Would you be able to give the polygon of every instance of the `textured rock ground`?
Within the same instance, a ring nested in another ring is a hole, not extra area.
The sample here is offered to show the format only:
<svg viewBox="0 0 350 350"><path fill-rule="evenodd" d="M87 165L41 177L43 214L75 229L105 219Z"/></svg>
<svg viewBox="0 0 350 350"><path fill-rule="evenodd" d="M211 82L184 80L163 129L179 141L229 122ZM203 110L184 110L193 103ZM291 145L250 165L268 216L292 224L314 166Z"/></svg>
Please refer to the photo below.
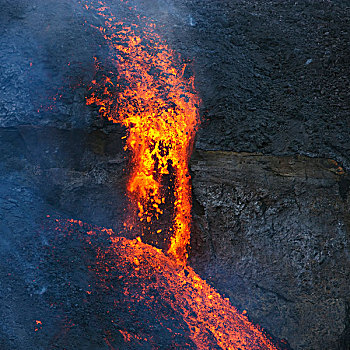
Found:
<svg viewBox="0 0 350 350"><path fill-rule="evenodd" d="M69 131L46 127L0 128L1 151L0 172L0 301L0 348L6 350L23 349L108 349L105 339L104 327L111 319L106 317L105 323L99 319L112 305L110 300L104 299L103 293L98 297L89 298L87 292L94 279L88 268L96 261L96 253L80 242L87 232L77 230L70 238L64 239L54 228L60 224L55 222L56 217L80 218L88 222L104 223L118 231L121 227L125 201L123 190L125 188L124 163L121 153L122 147L114 142L120 140L120 134L113 134L113 140L97 132L87 134L77 130ZM96 246L109 243L105 236ZM123 344L121 334L116 339ZM36 324L36 320L42 322L41 327Z"/></svg>
<svg viewBox="0 0 350 350"><path fill-rule="evenodd" d="M294 349L343 349L348 333L349 277L349 200L348 196L350 177L335 161L328 159L297 157L280 157L228 152L210 152L196 151L192 160L195 223L198 234L194 236L192 244L193 264L202 268L205 275L240 308L248 310L252 318L281 338L286 338Z"/></svg>
<svg viewBox="0 0 350 350"><path fill-rule="evenodd" d="M195 218L191 255L192 265L214 286L230 298L235 305L277 337L285 337L294 349L335 349L346 350L350 347L349 290L349 252L347 248L349 233L349 100L349 1L250 1L246 0L224 1L153 1L139 0L138 5L143 14L155 20L160 33L184 59L192 62L189 69L195 71L197 88L203 100L202 110L203 122L196 141L197 152L192 161ZM99 32L83 23L99 24L98 19L82 10L81 5L73 1L17 1L0 0L0 265L0 349L38 349L41 334L34 332L35 320L46 320L42 331L60 338L65 316L83 326L68 326L73 348L105 349L99 320L95 315L109 308L101 302L97 303L94 316L89 309L95 302L84 303L88 269L79 257L84 255L82 247L74 241L60 245L61 261L47 260L45 253L55 232L42 233L42 221L46 216L59 214L119 230L124 212L125 162L120 139L124 131L99 119L96 110L85 107L86 89L94 74L94 56L107 55ZM219 151L258 152L262 154L224 153ZM122 16L123 7L111 2Z"/></svg>

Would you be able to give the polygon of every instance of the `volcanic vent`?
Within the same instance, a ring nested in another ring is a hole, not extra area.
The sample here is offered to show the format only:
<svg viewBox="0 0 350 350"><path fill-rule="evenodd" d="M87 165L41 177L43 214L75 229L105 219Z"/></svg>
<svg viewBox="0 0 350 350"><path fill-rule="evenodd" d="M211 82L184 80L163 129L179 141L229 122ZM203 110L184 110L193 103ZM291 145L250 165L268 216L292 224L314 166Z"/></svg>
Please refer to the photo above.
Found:
<svg viewBox="0 0 350 350"><path fill-rule="evenodd" d="M281 345L275 345L260 327L252 324L245 315L238 312L227 299L223 298L187 265L191 223L191 189L188 165L195 133L199 123L198 107L200 102L194 87L194 78L186 64L169 47L156 32L155 24L138 15L135 8L126 5L134 22L118 20L107 5L100 1L83 3L86 9L98 15L103 24L97 27L109 46L109 69L105 69L106 62L95 57L96 74L89 89L87 104L98 106L100 115L112 122L122 124L127 130L125 149L130 157L130 172L127 188L129 200L128 214L124 224L124 236L134 238L128 239L117 235L111 230L91 226L75 220L56 220L60 223L56 229L61 236L66 237L75 232L87 232L80 239L93 248L96 254L96 260L91 269L97 277L96 288L88 293L107 292L111 297L115 317L110 320L116 328L106 331L106 343L111 349L115 349L113 330L121 333L127 348L176 348L221 349L279 349ZM159 337L151 326L142 323L137 315L141 308L156 315L156 321L170 337L167 345L159 344ZM131 326L118 316L118 311L126 308L137 325ZM99 242L102 237L109 242L108 246ZM178 327L173 326L181 319Z"/></svg>

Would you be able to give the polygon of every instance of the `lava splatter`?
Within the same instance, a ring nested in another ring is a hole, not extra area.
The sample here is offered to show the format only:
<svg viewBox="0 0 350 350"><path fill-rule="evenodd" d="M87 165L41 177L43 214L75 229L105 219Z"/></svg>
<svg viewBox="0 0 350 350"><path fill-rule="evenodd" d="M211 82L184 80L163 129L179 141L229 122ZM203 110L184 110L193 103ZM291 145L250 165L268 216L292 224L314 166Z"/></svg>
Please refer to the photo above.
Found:
<svg viewBox="0 0 350 350"><path fill-rule="evenodd" d="M134 230L142 237L150 233L158 236L154 243L165 249L180 263L185 264L187 257L187 248L190 239L191 217L191 190L188 163L192 148L193 138L199 122L198 108L199 100L194 88L194 77L185 78L186 64L181 64L181 59L161 39L155 31L155 24L145 22L139 17L140 24L127 25L119 21L103 3L99 2L100 7L87 6L89 10L94 9L104 19L104 25L98 28L110 47L110 58L118 73L104 72L100 62L96 59L96 76L100 78L94 80L86 103L97 105L102 116L113 122L126 126L128 130L126 147L131 153L131 172L127 190L131 201L130 218L125 225L130 230ZM173 207L171 215L171 225L158 227L165 208ZM162 242L167 236L171 237L166 247Z"/></svg>

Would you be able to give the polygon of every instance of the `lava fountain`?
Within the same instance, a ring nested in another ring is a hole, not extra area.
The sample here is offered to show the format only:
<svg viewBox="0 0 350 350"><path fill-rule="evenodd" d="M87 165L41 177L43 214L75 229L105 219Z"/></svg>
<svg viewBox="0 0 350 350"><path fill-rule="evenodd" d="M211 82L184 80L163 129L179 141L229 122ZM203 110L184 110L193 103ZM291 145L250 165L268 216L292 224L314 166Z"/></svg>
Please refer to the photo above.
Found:
<svg viewBox="0 0 350 350"><path fill-rule="evenodd" d="M159 235L151 241L166 250L178 263L185 264L187 257L187 247L190 241L191 217L191 189L188 163L192 148L193 140L199 121L198 108L199 100L194 89L194 77L185 80L186 64L181 64L180 58L165 44L157 34L153 23L144 24L142 30L140 25L119 23L106 5L99 1L100 7L94 9L104 19L104 25L98 28L110 47L111 59L117 71L117 77L111 72L107 74L103 73L100 81L94 80L87 104L98 104L101 115L111 121L126 126L128 131L126 147L131 152L131 173L127 188L128 194L131 204L130 213L134 213L125 224L127 229L136 231L139 236ZM166 228L157 226L168 207L173 207L171 215L171 224ZM102 65L96 60L97 76ZM85 6L89 9L94 8L90 4ZM161 242L170 237L169 242Z"/></svg>
<svg viewBox="0 0 350 350"><path fill-rule="evenodd" d="M199 124L198 106L200 101L194 88L194 78L186 64L181 59L156 33L154 24L135 14L136 24L128 24L118 21L108 6L99 0L96 4L84 1L85 8L100 16L104 25L96 26L108 44L110 52L109 62L112 68L106 69L99 59L95 57L96 75L89 90L86 104L97 106L102 117L126 127L127 131L125 150L129 151L131 168L127 189L130 201L129 216L124 225L127 232L133 232L135 239L119 238L110 230L95 227L91 228L79 221L71 220L61 226L78 225L86 230L88 243L92 245L92 237L101 237L107 233L111 244L106 250L98 248L96 273L102 281L113 279L110 271L116 271L125 282L124 298L119 306L142 301L149 309L156 310L158 297L187 324L192 341L198 349L279 349L259 326L255 326L226 299L222 297L187 265L187 251L190 241L191 215L191 189L188 165L196 130ZM147 341L140 334L132 335L125 329L119 330L128 342L131 338ZM158 296L151 295L155 289ZM164 220L169 220L168 224L164 226Z"/></svg>

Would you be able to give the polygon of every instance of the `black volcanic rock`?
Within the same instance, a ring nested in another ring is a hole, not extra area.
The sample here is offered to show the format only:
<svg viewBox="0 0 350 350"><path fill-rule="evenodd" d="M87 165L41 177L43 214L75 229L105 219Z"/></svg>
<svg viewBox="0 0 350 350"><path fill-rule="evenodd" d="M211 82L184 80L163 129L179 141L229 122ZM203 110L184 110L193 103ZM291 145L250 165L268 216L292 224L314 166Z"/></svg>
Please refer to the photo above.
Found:
<svg viewBox="0 0 350 350"><path fill-rule="evenodd" d="M195 74L197 90L202 98L201 114L203 121L196 140L197 153L192 158L194 229L192 235L191 264L213 286L276 337L285 337L294 349L333 349L346 350L350 349L349 278L349 193L350 189L349 66L349 1L337 0L330 1L174 0L163 1L137 0L140 13L155 21L157 30L188 65L184 76ZM98 30L89 25L100 26L100 19L85 10L78 1L0 0L0 318L0 348L5 350L40 349L40 339L60 336L66 315L64 310L71 310L81 327L72 326L72 348L107 349L97 315L100 310L108 311L109 305L100 303L93 312L83 301L89 281L88 269L82 260L85 250L75 240L59 245L61 260L41 265L50 252L49 241L55 237L55 231L44 232L42 224L47 215L62 215L121 231L124 213L127 164L121 138L126 131L99 118L96 108L86 106L87 88L94 75L94 57L107 57L108 49ZM128 12L119 1L106 0L121 18ZM34 332L35 320L43 320L42 330ZM88 331L81 342L81 330Z"/></svg>
<svg viewBox="0 0 350 350"><path fill-rule="evenodd" d="M332 159L266 156L246 153L196 151L192 158L191 167L193 175L194 217L197 235L193 235L191 247L193 263L220 291L228 295L237 308L248 310L251 318L278 337L287 339L293 349L346 349L343 344L348 333L349 277L349 231L350 227L349 204L350 197L342 192L343 183L348 183L350 176Z"/></svg>

